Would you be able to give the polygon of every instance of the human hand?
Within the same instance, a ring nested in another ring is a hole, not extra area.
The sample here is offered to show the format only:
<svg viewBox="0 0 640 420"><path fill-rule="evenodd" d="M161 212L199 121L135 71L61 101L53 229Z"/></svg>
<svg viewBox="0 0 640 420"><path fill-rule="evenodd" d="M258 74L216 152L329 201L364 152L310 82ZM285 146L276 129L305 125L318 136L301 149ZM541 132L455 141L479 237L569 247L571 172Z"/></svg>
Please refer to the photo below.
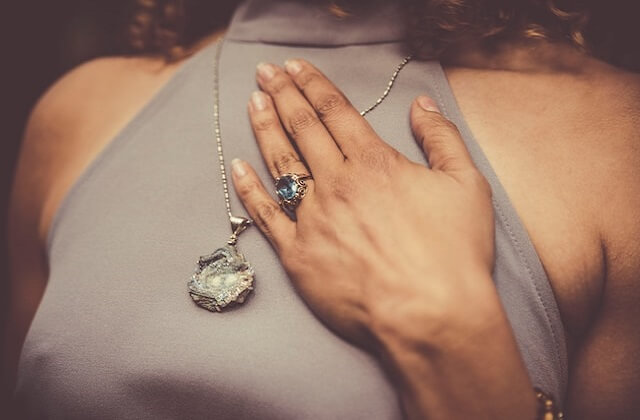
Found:
<svg viewBox="0 0 640 420"><path fill-rule="evenodd" d="M411 320L413 316L428 309L434 320L447 316L449 324L472 313L477 320L482 302L497 302L491 276L494 259L494 226L490 186L474 165L455 126L440 114L434 102L424 96L416 100L411 107L411 124L416 137L428 157L430 168L410 161L378 137L368 123L331 82L309 63L297 59L287 65L287 71L270 64L260 65L257 79L263 91L254 93L249 106L251 122L263 156L274 178L286 173L311 173L314 180L307 180L308 192L296 210L296 221L292 221L267 192L253 170L245 162L235 161L233 175L235 186L249 213L273 245L297 290L315 314L332 329L348 340L366 347L375 342L376 327ZM466 297L479 305L466 305L461 315L458 303ZM287 136L292 138L303 156L298 155Z"/></svg>

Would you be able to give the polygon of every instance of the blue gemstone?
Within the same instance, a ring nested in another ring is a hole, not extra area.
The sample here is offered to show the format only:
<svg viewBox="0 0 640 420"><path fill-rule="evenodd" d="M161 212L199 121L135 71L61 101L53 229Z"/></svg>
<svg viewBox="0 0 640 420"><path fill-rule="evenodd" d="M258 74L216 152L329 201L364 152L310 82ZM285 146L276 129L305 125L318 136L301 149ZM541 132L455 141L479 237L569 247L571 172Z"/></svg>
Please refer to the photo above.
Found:
<svg viewBox="0 0 640 420"><path fill-rule="evenodd" d="M297 182L290 176L282 176L276 184L276 189L277 193L282 199L287 200L291 200L295 197L299 187Z"/></svg>

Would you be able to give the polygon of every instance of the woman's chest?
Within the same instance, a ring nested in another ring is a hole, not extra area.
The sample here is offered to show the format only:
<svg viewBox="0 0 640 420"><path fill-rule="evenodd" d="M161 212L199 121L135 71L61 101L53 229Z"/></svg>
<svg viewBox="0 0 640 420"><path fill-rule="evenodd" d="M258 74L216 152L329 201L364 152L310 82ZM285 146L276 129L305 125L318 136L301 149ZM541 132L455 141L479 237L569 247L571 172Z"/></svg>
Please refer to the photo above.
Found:
<svg viewBox="0 0 640 420"><path fill-rule="evenodd" d="M133 152L129 149L101 165L83 188L76 191L60 216L51 240L49 283L25 343L21 361L18 395L30 408L64 418L211 418L228 419L366 418L401 419L394 391L373 358L338 338L317 321L296 294L268 243L254 227L241 236L239 247L256 270L255 289L243 306L221 313L212 313L195 306L189 295L188 282L199 256L208 254L226 242L229 232L220 185L214 182L203 192L204 178L215 179L217 168L192 156L178 157L176 148L158 161L165 169L139 164L135 177L122 181L114 178L136 166ZM201 170L206 173L200 183L193 183ZM182 169L165 167L171 162Z"/></svg>
<svg viewBox="0 0 640 420"><path fill-rule="evenodd" d="M224 244L230 233L211 122L212 96L201 84L210 77L210 56L192 67L190 77L161 94L126 127L75 184L59 211L49 235L49 256L52 268L49 285L26 341L22 364L23 396L35 388L43 389L34 403L77 400L89 405L100 399L109 410L156 407L161 413L195 413L220 411L220 418L371 418L399 418L395 392L372 358L335 336L314 318L292 288L268 242L254 228L242 235L239 246L256 269L256 288L242 307L224 314L211 314L195 306L188 295L187 283L197 258ZM561 337L557 334L552 299L540 298L545 281L535 266L537 257L527 250L528 238L516 231L517 243L503 224L517 225L517 217L511 213L500 226L501 241L495 279L501 290L528 368L536 383L561 395L564 374ZM246 121L246 99L251 93L256 50L267 56L262 47L244 45L223 58L220 99L224 154L228 161L236 155L251 163L265 182L270 179ZM436 66L407 68L392 94L370 118L373 126L392 146L419 163L426 159L410 133L406 110L419 89L444 87ZM372 82L339 75L330 52L324 51L316 57L349 89L348 96L365 105L380 92L369 87ZM393 49L383 55L387 69L397 64L397 53ZM230 196L233 213L242 213L242 207L233 192ZM389 76L385 70L375 75L382 87ZM282 60L293 53L277 50ZM264 407L267 414L256 415Z"/></svg>

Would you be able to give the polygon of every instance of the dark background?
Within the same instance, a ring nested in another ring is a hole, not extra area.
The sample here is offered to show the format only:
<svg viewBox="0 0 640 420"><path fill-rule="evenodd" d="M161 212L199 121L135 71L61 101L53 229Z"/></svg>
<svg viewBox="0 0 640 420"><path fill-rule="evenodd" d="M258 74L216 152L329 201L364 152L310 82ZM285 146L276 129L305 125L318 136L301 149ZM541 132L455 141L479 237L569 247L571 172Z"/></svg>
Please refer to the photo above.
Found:
<svg viewBox="0 0 640 420"><path fill-rule="evenodd" d="M41 94L59 77L74 66L97 56L117 54L124 51L125 30L129 12L126 6L132 2L125 0L14 0L4 2L0 10L0 37L1 41L0 60L0 112L1 118L0 141L0 257L0 324L4 329L8 297L8 283L6 229L7 207L15 164L24 128L29 112Z"/></svg>

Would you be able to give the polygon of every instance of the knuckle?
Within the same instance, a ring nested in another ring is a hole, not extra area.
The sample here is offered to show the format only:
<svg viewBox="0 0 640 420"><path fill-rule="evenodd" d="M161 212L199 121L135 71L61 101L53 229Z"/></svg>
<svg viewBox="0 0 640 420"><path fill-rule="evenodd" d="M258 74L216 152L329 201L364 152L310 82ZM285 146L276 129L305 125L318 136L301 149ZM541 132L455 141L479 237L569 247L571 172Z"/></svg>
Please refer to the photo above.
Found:
<svg viewBox="0 0 640 420"><path fill-rule="evenodd" d="M302 161L292 152L287 152L280 155L274 160L274 166L277 172L282 173L288 172L293 166Z"/></svg>
<svg viewBox="0 0 640 420"><path fill-rule="evenodd" d="M264 227L269 226L275 217L279 210L277 203L263 201L256 204L255 208L255 212L256 218L257 223Z"/></svg>
<svg viewBox="0 0 640 420"><path fill-rule="evenodd" d="M300 109L295 111L289 119L289 125L291 133L295 135L312 127L319 122L318 118L307 109Z"/></svg>
<svg viewBox="0 0 640 420"><path fill-rule="evenodd" d="M434 159L436 162L434 169L445 171L450 170L454 170L459 167L459 159L454 155L450 153L440 151L438 152L433 152Z"/></svg>
<svg viewBox="0 0 640 420"><path fill-rule="evenodd" d="M445 131L434 130L428 133L424 133L419 136L421 146L430 154L437 157L441 162L444 159L454 158L449 154L450 144L450 133Z"/></svg>
<svg viewBox="0 0 640 420"><path fill-rule="evenodd" d="M367 167L383 174L388 174L391 170L394 163L401 156L399 152L393 148L377 144L379 145L372 145L361 150L359 158L360 162Z"/></svg>
<svg viewBox="0 0 640 420"><path fill-rule="evenodd" d="M238 186L238 193L243 197L247 197L254 193L254 192L259 190L260 186L260 185L257 181L253 180L254 181L249 181Z"/></svg>
<svg viewBox="0 0 640 420"><path fill-rule="evenodd" d="M299 75L296 80L300 88L303 89L307 88L309 85L313 83L319 79L320 75L314 71L304 71L299 74Z"/></svg>
<svg viewBox="0 0 640 420"><path fill-rule="evenodd" d="M315 106L321 118L326 118L331 116L343 110L346 104L346 99L343 95L334 93L323 96L319 99Z"/></svg>
<svg viewBox="0 0 640 420"><path fill-rule="evenodd" d="M275 128L277 122L275 118L269 117L265 117L259 118L254 119L252 125L256 132L262 132L269 131Z"/></svg>
<svg viewBox="0 0 640 420"><path fill-rule="evenodd" d="M457 126L452 122L444 117L438 116L429 124L428 131L429 131L437 135L447 136L454 135L458 135L459 133Z"/></svg>
<svg viewBox="0 0 640 420"><path fill-rule="evenodd" d="M347 175L336 176L326 179L324 187L333 199L339 202L349 202L353 200L356 194L356 185L352 177Z"/></svg>
<svg viewBox="0 0 640 420"><path fill-rule="evenodd" d="M277 75L268 83L268 90L271 95L278 95L292 84L288 76L281 75Z"/></svg>

